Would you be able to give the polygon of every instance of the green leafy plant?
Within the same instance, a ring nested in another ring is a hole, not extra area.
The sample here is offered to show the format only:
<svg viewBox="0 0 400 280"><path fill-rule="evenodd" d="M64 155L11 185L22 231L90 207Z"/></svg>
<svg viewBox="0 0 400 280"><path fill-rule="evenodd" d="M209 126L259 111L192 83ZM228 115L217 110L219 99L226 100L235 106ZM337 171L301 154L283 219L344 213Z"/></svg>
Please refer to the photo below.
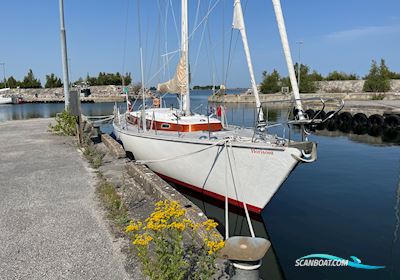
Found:
<svg viewBox="0 0 400 280"><path fill-rule="evenodd" d="M212 220L208 220L202 223L197 223L185 218L186 211L178 202L165 200L157 202L154 212L144 221L131 221L125 231L132 241L137 256L141 263L143 273L152 280L183 279L210 279L216 272L215 260L217 256L217 252L225 245L219 234L214 233L214 230L218 224ZM194 235L200 228L205 229L201 232L207 232L202 237L203 244L201 248L197 248L194 244ZM190 235L191 245L186 247L184 245L184 234Z"/></svg>
<svg viewBox="0 0 400 280"><path fill-rule="evenodd" d="M77 131L76 130L77 117L76 116L72 116L69 112L65 111L61 113L56 115L55 121L56 123L55 125L49 124L49 131L53 133L58 135L71 136L75 136Z"/></svg>

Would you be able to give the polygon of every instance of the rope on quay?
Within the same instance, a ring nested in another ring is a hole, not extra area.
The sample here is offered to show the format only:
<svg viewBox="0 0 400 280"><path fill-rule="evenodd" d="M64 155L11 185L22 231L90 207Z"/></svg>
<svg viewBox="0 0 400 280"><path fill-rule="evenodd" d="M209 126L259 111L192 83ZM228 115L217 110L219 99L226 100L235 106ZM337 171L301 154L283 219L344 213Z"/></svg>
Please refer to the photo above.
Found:
<svg viewBox="0 0 400 280"><path fill-rule="evenodd" d="M82 115L83 120L91 123L94 125L99 125L111 122L114 118L114 115L98 116L90 116Z"/></svg>

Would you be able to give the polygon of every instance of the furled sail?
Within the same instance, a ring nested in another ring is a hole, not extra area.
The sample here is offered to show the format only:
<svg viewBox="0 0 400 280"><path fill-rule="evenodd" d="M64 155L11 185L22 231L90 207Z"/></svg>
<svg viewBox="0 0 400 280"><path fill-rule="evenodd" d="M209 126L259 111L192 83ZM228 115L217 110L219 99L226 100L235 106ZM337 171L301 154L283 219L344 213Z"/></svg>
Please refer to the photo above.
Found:
<svg viewBox="0 0 400 280"><path fill-rule="evenodd" d="M164 83L161 83L157 85L157 91L161 92L162 93L175 93L186 94L187 85L186 72L186 56L184 52L183 53L182 51L180 60L177 66L175 75L172 79Z"/></svg>
<svg viewBox="0 0 400 280"><path fill-rule="evenodd" d="M234 12L233 19L232 28L240 30L244 29L244 22L242 8L240 2L241 1L235 1L234 6Z"/></svg>

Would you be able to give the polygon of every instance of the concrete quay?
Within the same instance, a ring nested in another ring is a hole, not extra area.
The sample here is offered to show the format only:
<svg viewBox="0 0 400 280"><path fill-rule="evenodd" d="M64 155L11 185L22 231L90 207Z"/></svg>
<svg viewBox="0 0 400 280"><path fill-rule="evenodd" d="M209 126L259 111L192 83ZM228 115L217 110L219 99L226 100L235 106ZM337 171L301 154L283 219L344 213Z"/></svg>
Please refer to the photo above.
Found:
<svg viewBox="0 0 400 280"><path fill-rule="evenodd" d="M110 234L107 223L103 219L103 213L95 199L95 189L96 177L78 152L74 141L70 138L54 136L46 131L51 119L33 119L35 120L13 121L0 123L0 178L0 242L2 248L0 252L0 279L132 279L124 268L125 258L120 249L120 242Z"/></svg>
<svg viewBox="0 0 400 280"><path fill-rule="evenodd" d="M108 135L101 135L102 142L95 144L95 149L104 154L101 166L96 170L90 167L77 146L76 139L71 137L55 136L48 132L48 125L54 119L33 119L0 123L0 150L1 154L0 169L0 232L0 242L3 246L0 252L0 279L145 279L140 270L140 265L133 253L126 237L109 219L95 192L100 183L105 181L111 184L120 196L129 213L129 219L143 220L153 212L155 202L162 200L175 200L187 209L186 217L196 222L203 222L208 219L199 208L145 166L136 164L123 156L120 145ZM217 263L218 271L215 279L226 279L224 259L219 259ZM201 247L203 231L198 231L194 242Z"/></svg>

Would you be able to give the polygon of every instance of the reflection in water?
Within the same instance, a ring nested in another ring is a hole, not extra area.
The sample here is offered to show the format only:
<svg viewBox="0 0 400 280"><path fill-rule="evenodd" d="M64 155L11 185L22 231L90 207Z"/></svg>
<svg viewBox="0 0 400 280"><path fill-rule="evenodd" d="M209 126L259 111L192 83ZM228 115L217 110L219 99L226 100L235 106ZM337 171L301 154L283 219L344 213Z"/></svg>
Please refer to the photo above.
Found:
<svg viewBox="0 0 400 280"><path fill-rule="evenodd" d="M192 192L183 187L170 182L168 183L177 189L202 210L208 218L213 219L219 223L219 227L217 228L221 234L225 235L225 216L224 203L218 200L206 197L198 193ZM283 272L276 255L272 243L271 247L262 261L263 265L260 269L260 276L264 279L275 279L273 280L285 279ZM229 226L230 236L250 236L250 233L247 221L243 210L238 208L230 207L229 220ZM269 239L265 226L261 219L261 216L252 215L252 222L256 237L261 237Z"/></svg>
<svg viewBox="0 0 400 280"><path fill-rule="evenodd" d="M400 175L399 173L399 178L398 185L396 193L396 200L394 209L395 211L395 216L396 222L393 236L392 249L391 247L392 252L391 253L392 257L391 276L392 279L395 279L394 276L396 272L397 265L395 264L396 256L395 254L399 252L399 249L396 250L398 243L400 223Z"/></svg>
<svg viewBox="0 0 400 280"><path fill-rule="evenodd" d="M375 135L367 134L358 134L350 132L343 132L338 130L332 131L326 129L322 130L317 130L315 133L316 135L334 137L342 137L344 136L355 142L376 145L400 144L400 128L395 129L387 128L379 128L380 134ZM371 128L375 131L376 131L376 128Z"/></svg>

